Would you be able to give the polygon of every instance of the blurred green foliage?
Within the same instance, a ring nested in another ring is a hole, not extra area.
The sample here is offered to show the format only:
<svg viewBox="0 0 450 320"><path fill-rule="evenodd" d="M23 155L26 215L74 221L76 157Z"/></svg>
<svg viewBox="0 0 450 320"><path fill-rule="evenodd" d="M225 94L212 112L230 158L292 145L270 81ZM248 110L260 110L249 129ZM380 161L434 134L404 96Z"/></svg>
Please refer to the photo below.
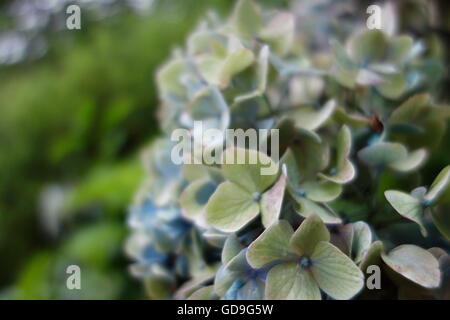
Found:
<svg viewBox="0 0 450 320"><path fill-rule="evenodd" d="M128 277L122 251L122 244L125 233L124 214L142 174L134 152L159 130L153 114L157 103L153 80L155 69L167 57L173 45L180 44L199 16L204 13L206 2L188 1L167 3L160 1L149 15L138 15L126 11L101 21L83 21L83 30L50 34L48 54L37 61L26 61L17 65L0 67L0 228L0 254L4 263L0 263L0 298L95 298L99 299L141 297L140 288ZM42 227L38 199L43 187L49 183L68 186L69 193L63 216L57 218L61 232L55 237L46 234ZM82 267L84 290L72 292L65 289L66 267L72 263ZM223 1L211 1L207 4L221 10L229 5Z"/></svg>

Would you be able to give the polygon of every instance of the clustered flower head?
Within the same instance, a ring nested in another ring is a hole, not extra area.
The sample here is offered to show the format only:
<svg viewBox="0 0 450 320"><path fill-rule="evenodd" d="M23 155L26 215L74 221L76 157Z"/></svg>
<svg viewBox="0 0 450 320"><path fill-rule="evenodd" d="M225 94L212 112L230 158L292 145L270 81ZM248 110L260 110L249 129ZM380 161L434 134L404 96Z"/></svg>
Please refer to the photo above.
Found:
<svg viewBox="0 0 450 320"><path fill-rule="evenodd" d="M314 40L310 29L302 29L295 10L263 10L253 1L241 0L236 5L230 17L224 21L212 14L191 33L184 48L175 50L172 58L159 69L156 77L160 97L159 120L165 133L142 155L148 174L130 210L129 224L133 231L127 243L128 254L136 261L131 267L132 273L143 280L150 298L235 299L335 299L399 297L449 298L450 292L449 267L450 231L450 166L445 167L429 186L418 186L426 180L421 170L441 142L450 114L449 106L439 104L435 93L442 64L439 58L427 52L427 41L418 41L407 35L355 26L351 35L346 30L328 29L330 39L325 45ZM204 127L218 129L279 129L279 159L271 159L270 154L244 146L226 147L223 141L195 139L194 121L201 121ZM206 149L223 145L224 155L240 152L246 156L257 155L257 163L210 165L202 163L175 165L170 157L175 142L171 140L171 131L178 128L189 129L195 149ZM368 266L380 266L382 283L395 290L366 288ZM272 174L261 175L261 169L273 165L277 168ZM432 248L419 246L427 235ZM407 225L407 232L395 230L397 225Z"/></svg>

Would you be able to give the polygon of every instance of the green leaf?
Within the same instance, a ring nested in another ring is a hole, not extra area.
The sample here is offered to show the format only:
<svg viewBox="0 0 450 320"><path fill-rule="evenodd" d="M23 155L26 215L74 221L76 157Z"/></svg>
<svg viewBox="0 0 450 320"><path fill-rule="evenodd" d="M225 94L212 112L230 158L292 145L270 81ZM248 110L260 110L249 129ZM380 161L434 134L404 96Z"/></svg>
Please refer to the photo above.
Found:
<svg viewBox="0 0 450 320"><path fill-rule="evenodd" d="M280 220L267 229L248 247L247 256L248 263L254 268L260 268L271 262L293 258L295 255L290 249L289 242L293 232L291 225L286 220Z"/></svg>
<svg viewBox="0 0 450 320"><path fill-rule="evenodd" d="M286 185L286 173L282 172L277 182L267 191L263 194L260 202L261 208L261 213L263 226L266 228L268 227L278 220L281 210L285 191Z"/></svg>
<svg viewBox="0 0 450 320"><path fill-rule="evenodd" d="M411 245L402 245L392 250L387 254L382 254L383 261L393 270L413 282L426 288L437 288L440 283L440 275L439 264L435 257L428 251L417 246Z"/></svg>
<svg viewBox="0 0 450 320"><path fill-rule="evenodd" d="M320 300L321 296L319 288L316 282L308 270L300 267L297 262L289 262L273 267L269 272L267 276L267 280L265 294L266 299L273 300Z"/></svg>
<svg viewBox="0 0 450 320"><path fill-rule="evenodd" d="M259 205L254 199L252 194L248 191L236 184L231 182L224 182L218 186L218 187L207 203L206 210L206 216L207 222L220 231L229 232L234 232L239 230L257 216L260 210Z"/></svg>
<svg viewBox="0 0 450 320"><path fill-rule="evenodd" d="M238 238L235 234L231 234L226 240L224 246L222 250L221 259L222 263L225 265L240 252L243 248L243 247Z"/></svg>
<svg viewBox="0 0 450 320"><path fill-rule="evenodd" d="M435 202L442 203L450 200L450 165L448 165L440 172L433 182L428 192L425 196L425 199Z"/></svg>
<svg viewBox="0 0 450 320"><path fill-rule="evenodd" d="M229 148L224 151L223 158L222 171L225 178L241 186L247 191L252 193L256 192L261 193L274 183L278 175L278 168L271 158L264 154L255 150L251 150L240 148ZM274 173L268 174L263 174L266 169L274 167L277 169Z"/></svg>
<svg viewBox="0 0 450 320"><path fill-rule="evenodd" d="M301 255L311 256L317 244L322 241L330 241L330 234L328 230L321 219L316 215L311 215L306 218L292 236L290 240L290 245L295 252Z"/></svg>
<svg viewBox="0 0 450 320"><path fill-rule="evenodd" d="M407 156L407 150L401 143L380 142L373 145L366 147L359 151L358 155L361 160L370 165L377 166L381 166L388 165L406 158Z"/></svg>
<svg viewBox="0 0 450 320"><path fill-rule="evenodd" d="M359 268L355 265L353 261L333 245L327 242L320 242L316 247L312 256L311 255L312 263L311 272L322 290L333 298L340 300L344 300L349 299L356 295L364 286L364 276Z"/></svg>
<svg viewBox="0 0 450 320"><path fill-rule="evenodd" d="M394 190L389 190L384 193L386 198L388 201L398 213L406 218L415 222L419 225L422 235L426 236L427 232L424 226L423 215L423 208L421 204L420 200L406 193Z"/></svg>
<svg viewBox="0 0 450 320"><path fill-rule="evenodd" d="M297 211L300 215L306 218L307 217L313 214L318 215L325 223L330 224L338 224L342 222L342 221L329 207L322 205L317 204L309 199L302 197L296 197L297 202L298 202L300 207Z"/></svg>

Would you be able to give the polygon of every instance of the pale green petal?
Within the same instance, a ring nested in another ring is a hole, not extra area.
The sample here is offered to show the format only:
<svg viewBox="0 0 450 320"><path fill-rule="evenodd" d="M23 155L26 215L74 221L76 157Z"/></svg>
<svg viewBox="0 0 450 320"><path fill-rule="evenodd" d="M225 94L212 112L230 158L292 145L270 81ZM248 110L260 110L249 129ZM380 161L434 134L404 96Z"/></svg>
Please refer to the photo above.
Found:
<svg viewBox="0 0 450 320"><path fill-rule="evenodd" d="M380 265L381 259L381 254L383 253L384 247L382 242L378 240L378 241L373 242L368 250L364 256L360 264L360 267L363 272L367 272L367 268L372 265Z"/></svg>
<svg viewBox="0 0 450 320"><path fill-rule="evenodd" d="M330 234L328 230L321 219L316 215L311 215L305 219L293 235L290 241L290 245L293 249L296 252L300 255L304 255L311 256L317 244L322 241L330 241Z"/></svg>
<svg viewBox="0 0 450 320"><path fill-rule="evenodd" d="M174 94L182 97L185 93L185 88L182 84L180 80L181 75L185 72L187 68L185 63L180 59L176 59L167 63L160 68L157 73L157 82L159 86L159 89L163 95L170 94Z"/></svg>
<svg viewBox="0 0 450 320"><path fill-rule="evenodd" d="M252 194L235 183L229 182L224 182L218 186L218 187L207 203L206 210L206 216L207 222L220 231L229 232L234 232L239 230L257 216L260 210L259 204L254 200Z"/></svg>
<svg viewBox="0 0 450 320"><path fill-rule="evenodd" d="M231 234L226 240L224 246L222 250L221 259L222 263L225 265L240 252L243 248L243 247L238 238L235 234Z"/></svg>
<svg viewBox="0 0 450 320"><path fill-rule="evenodd" d="M220 296L224 296L227 290L229 289L233 282L243 276L243 273L241 272L232 271L228 269L223 265L222 265L217 272L214 279L214 289L216 293Z"/></svg>
<svg viewBox="0 0 450 320"><path fill-rule="evenodd" d="M247 249L242 249L240 252L227 263L226 268L234 272L245 272L249 267L246 256Z"/></svg>
<svg viewBox="0 0 450 320"><path fill-rule="evenodd" d="M260 9L253 0L240 0L237 4L234 9L232 20L233 25L236 29L242 36L250 38L255 35L259 31L262 26L262 21Z"/></svg>
<svg viewBox="0 0 450 320"><path fill-rule="evenodd" d="M285 173L282 172L277 182L267 191L263 194L260 202L261 210L262 222L265 228L269 227L272 224L277 221L281 212L282 205L286 186L286 182L287 178Z"/></svg>
<svg viewBox="0 0 450 320"><path fill-rule="evenodd" d="M402 123L406 123L410 122L418 117L423 109L430 103L430 96L427 94L418 94L413 96L407 100L394 110L389 118L389 124Z"/></svg>
<svg viewBox="0 0 450 320"><path fill-rule="evenodd" d="M251 280L249 281L239 290L238 297L239 300L263 300L264 298L265 284L262 280L256 279L258 280Z"/></svg>
<svg viewBox="0 0 450 320"><path fill-rule="evenodd" d="M255 58L253 52L246 48L240 48L229 54L223 63L221 67L220 74L220 81L221 87L226 87L233 76L239 73L248 67L253 63Z"/></svg>
<svg viewBox="0 0 450 320"><path fill-rule="evenodd" d="M321 296L319 288L316 282L309 271L300 267L297 262L288 262L274 267L268 272L265 293L266 299L273 300L320 300Z"/></svg>
<svg viewBox="0 0 450 320"><path fill-rule="evenodd" d="M273 224L267 229L248 247L247 256L248 263L254 268L260 268L272 262L280 260L292 259L295 255L290 249L289 242L293 232L291 225L286 220L281 220Z"/></svg>
<svg viewBox="0 0 450 320"><path fill-rule="evenodd" d="M277 12L274 16L262 30L259 37L269 43L275 52L281 55L285 55L291 47L293 43L295 32L295 15L290 12Z"/></svg>
<svg viewBox="0 0 450 320"><path fill-rule="evenodd" d="M246 100L252 99L256 97L260 96L264 93L266 89L269 66L268 60L270 52L268 46L264 45L261 49L258 57L257 64L256 76L257 80L257 85L256 89L248 93L235 97L234 104L238 104Z"/></svg>
<svg viewBox="0 0 450 320"><path fill-rule="evenodd" d="M347 125L343 125L338 134L337 141L337 159L338 165L344 162L348 157L350 153L352 144L352 139L351 132Z"/></svg>
<svg viewBox="0 0 450 320"><path fill-rule="evenodd" d="M383 261L393 270L400 274L404 277L426 288L437 288L440 283L440 273L439 264L436 258L428 251L417 246L411 245L402 245L392 250L387 254L382 254Z"/></svg>
<svg viewBox="0 0 450 320"><path fill-rule="evenodd" d="M334 61L334 63L338 65L340 69L351 71L355 71L357 70L357 66L351 59L346 52L344 47L338 42L335 40L331 40L330 43L332 49Z"/></svg>
<svg viewBox="0 0 450 320"><path fill-rule="evenodd" d="M320 173L319 172L319 177L338 184L344 184L349 182L354 179L355 173L355 169L352 163L352 162L347 159L345 159L342 164L339 168L336 174L332 175L327 175Z"/></svg>
<svg viewBox="0 0 450 320"><path fill-rule="evenodd" d="M379 166L389 165L390 164L401 160L407 158L407 150L401 143L380 142L373 145L366 147L359 151L358 155L361 160L370 165Z"/></svg>
<svg viewBox="0 0 450 320"><path fill-rule="evenodd" d="M404 75L400 73L398 74L393 74L384 76L385 81L377 86L377 88L381 95L385 96L386 98L393 99L397 99L401 97L405 92L407 88L407 83Z"/></svg>
<svg viewBox="0 0 450 320"><path fill-rule="evenodd" d="M218 248L222 248L229 234L218 230L213 229L209 229L203 233L203 236L209 244L213 246Z"/></svg>
<svg viewBox="0 0 450 320"><path fill-rule="evenodd" d="M389 167L393 169L398 171L403 172L411 171L416 169L423 164L428 154L426 150L424 149L419 149L413 152L412 152L404 159L399 160L389 164Z"/></svg>
<svg viewBox="0 0 450 320"><path fill-rule="evenodd" d="M450 240L450 211L443 209L437 209L433 208L432 211L431 215L433 222L436 227L441 233L441 234L449 240Z"/></svg>
<svg viewBox="0 0 450 320"><path fill-rule="evenodd" d="M213 193L216 187L211 181L204 179L194 181L185 188L180 196L180 205L183 211L189 216L194 216L203 213L205 207L210 197Z"/></svg>
<svg viewBox="0 0 450 320"><path fill-rule="evenodd" d="M329 181L324 180L324 181L307 182L299 186L306 192L306 197L311 200L318 202L329 202L335 200L341 194L342 190L342 185Z"/></svg>
<svg viewBox="0 0 450 320"><path fill-rule="evenodd" d="M350 129L345 125L340 129L337 139L337 146L336 165L337 173L333 175L318 174L323 178L330 181L337 183L342 184L346 183L352 180L355 174L355 170L353 165L348 158L351 150L352 138Z"/></svg>
<svg viewBox="0 0 450 320"><path fill-rule="evenodd" d="M204 287L203 287L193 292L188 298L188 300L215 300L218 298L214 290L214 286L212 285Z"/></svg>
<svg viewBox="0 0 450 320"><path fill-rule="evenodd" d="M328 167L330 160L330 153L328 145L317 138L311 131L303 130L298 134L283 158L290 161L285 162L288 168L288 177L289 181L293 181L290 176L292 170L297 171L299 176L302 181L313 179L317 176L318 173Z"/></svg>
<svg viewBox="0 0 450 320"><path fill-rule="evenodd" d="M364 275L354 262L337 248L328 242L320 242L316 247L312 256L312 273L320 288L331 297L338 300L345 300L353 297L364 287Z"/></svg>
<svg viewBox="0 0 450 320"><path fill-rule="evenodd" d="M313 214L318 215L325 223L330 224L338 224L342 222L342 221L330 208L323 205L318 204L306 198L302 197L297 197L296 199L299 204L299 208L297 211L300 215L306 218L307 217Z"/></svg>
<svg viewBox="0 0 450 320"><path fill-rule="evenodd" d="M369 249L371 245L372 241L372 233L368 224L362 221L357 222L352 224L353 231L352 246L352 252L354 256L354 260L357 264L361 261Z"/></svg>
<svg viewBox="0 0 450 320"><path fill-rule="evenodd" d="M377 73L367 69L360 69L357 75L356 81L358 85L364 86L368 86L375 85L383 83L384 79L382 76Z"/></svg>
<svg viewBox="0 0 450 320"><path fill-rule="evenodd" d="M225 178L243 187L244 189L253 194L255 192L261 193L273 184L277 178L278 174L278 165L274 163L272 159L266 155L258 151L240 148L229 148L224 151L223 158L222 171ZM270 168L276 168L271 172L264 172Z"/></svg>
<svg viewBox="0 0 450 320"><path fill-rule="evenodd" d="M450 165L444 168L438 175L433 182L428 192L425 196L425 199L432 201L437 201L440 197L445 196L442 198L447 198L447 194L450 190Z"/></svg>
<svg viewBox="0 0 450 320"><path fill-rule="evenodd" d="M348 41L347 46L347 50L351 58L356 62L360 64L367 64L371 62L378 61L384 57L387 45L387 41L386 37L382 31L374 29L370 30L365 29L365 30L355 35Z"/></svg>
<svg viewBox="0 0 450 320"><path fill-rule="evenodd" d="M307 107L301 108L295 112L295 117L296 125L307 130L315 130L321 127L330 117L333 113L336 107L336 103L334 100L330 100L318 111L311 107Z"/></svg>
<svg viewBox="0 0 450 320"><path fill-rule="evenodd" d="M413 40L411 36L401 35L393 39L389 45L388 54L388 59L398 64L403 64L407 59L411 52L413 45Z"/></svg>
<svg viewBox="0 0 450 320"><path fill-rule="evenodd" d="M393 207L397 212L406 218L415 222L419 225L422 233L425 237L428 234L424 226L423 217L423 208L421 204L420 200L406 193L394 190L385 191L385 196L388 201Z"/></svg>

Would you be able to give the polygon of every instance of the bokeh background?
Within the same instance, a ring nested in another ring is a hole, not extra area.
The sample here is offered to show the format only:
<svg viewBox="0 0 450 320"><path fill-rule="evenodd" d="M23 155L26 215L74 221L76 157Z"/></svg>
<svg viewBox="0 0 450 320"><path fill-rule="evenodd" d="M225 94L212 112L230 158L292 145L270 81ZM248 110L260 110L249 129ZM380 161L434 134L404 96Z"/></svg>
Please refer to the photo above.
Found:
<svg viewBox="0 0 450 320"><path fill-rule="evenodd" d="M154 70L168 57L172 48L182 44L186 35L209 7L223 13L229 9L232 1L209 1L95 0L91 1L37 0L0 0L0 299L108 299L141 298L145 296L140 284L129 276L127 269L128 262L123 252L123 244L127 231L125 217L134 192L143 176L137 152L158 133L155 112L157 101L154 82ZM66 267L72 264L80 265L82 274L82 290L66 290ZM75 3L81 6L81 30L66 30L67 6Z"/></svg>
<svg viewBox="0 0 450 320"><path fill-rule="evenodd" d="M169 55L172 48L183 44L186 34L195 26L197 19L211 8L225 16L233 5L232 0L0 0L0 299L135 299L146 298L141 284L127 273L128 261L123 252L124 240L128 232L125 220L128 205L144 174L139 161L139 150L150 142L159 132L155 111L158 105L154 81L154 71ZM82 290L66 290L66 267L72 264L80 265L82 272ZM75 3L81 6L81 30L66 30L67 6ZM435 172L442 162L450 162L449 151L443 149L430 164L430 172ZM447 45L450 26L446 25L439 32ZM448 1L435 1L441 10L449 11ZM414 32L428 32L422 26L413 24ZM360 1L362 16L370 1ZM264 1L284 7L288 1ZM420 16L415 21L422 23L424 12L411 12ZM444 141L450 141L448 133Z"/></svg>

